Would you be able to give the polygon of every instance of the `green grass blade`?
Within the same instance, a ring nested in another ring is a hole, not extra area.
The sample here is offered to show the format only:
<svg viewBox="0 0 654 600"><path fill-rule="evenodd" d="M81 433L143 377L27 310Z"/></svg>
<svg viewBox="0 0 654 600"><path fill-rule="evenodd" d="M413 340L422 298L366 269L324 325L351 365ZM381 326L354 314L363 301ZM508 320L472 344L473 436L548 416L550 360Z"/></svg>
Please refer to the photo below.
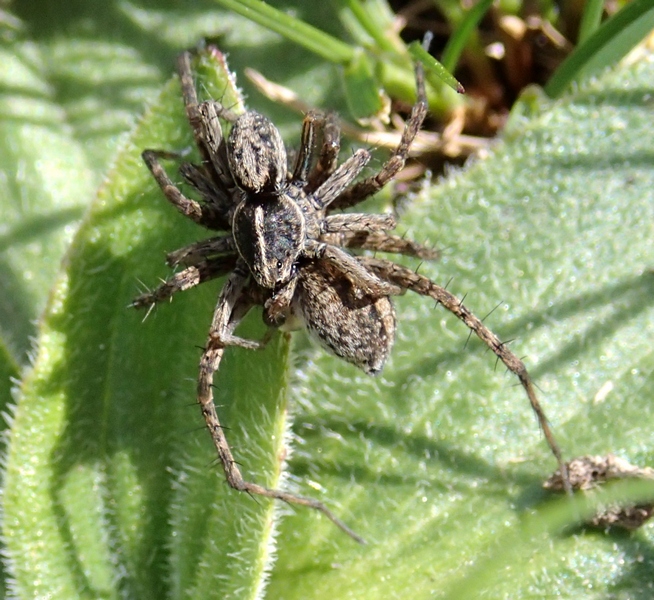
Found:
<svg viewBox="0 0 654 600"><path fill-rule="evenodd" d="M459 59L468 41L475 30L477 25L492 5L493 0L481 0L465 13L465 15L450 37L443 51L441 58L441 62L445 70L451 73L455 70Z"/></svg>
<svg viewBox="0 0 654 600"><path fill-rule="evenodd" d="M562 63L545 87L546 93L551 97L555 98L561 95L572 82L578 82L582 79L610 65L614 64L624 56L654 28L654 6L650 0L635 0L624 6L621 10L606 21Z"/></svg>
<svg viewBox="0 0 654 600"><path fill-rule="evenodd" d="M276 32L328 61L339 64L344 64L353 59L355 48L298 19L286 14L259 0L214 0L219 4L271 30Z"/></svg>
<svg viewBox="0 0 654 600"><path fill-rule="evenodd" d="M578 36L578 44L582 44L599 28L604 8L604 0L587 0L584 8Z"/></svg>
<svg viewBox="0 0 654 600"><path fill-rule="evenodd" d="M415 41L409 45L409 51L413 58L421 62L425 67L425 73L428 79L433 82L436 81L438 87L441 81L458 93L464 93L465 91L463 87L449 71L436 59L425 50L419 42Z"/></svg>
<svg viewBox="0 0 654 600"><path fill-rule="evenodd" d="M386 19L388 10L384 11L382 6L381 10L372 2L363 2L360 0L338 0L343 9L349 11L359 25L372 40L374 40L376 46L375 51L379 51L390 54L388 56L401 56L405 51L404 45L396 34L389 29L392 24L391 18Z"/></svg>

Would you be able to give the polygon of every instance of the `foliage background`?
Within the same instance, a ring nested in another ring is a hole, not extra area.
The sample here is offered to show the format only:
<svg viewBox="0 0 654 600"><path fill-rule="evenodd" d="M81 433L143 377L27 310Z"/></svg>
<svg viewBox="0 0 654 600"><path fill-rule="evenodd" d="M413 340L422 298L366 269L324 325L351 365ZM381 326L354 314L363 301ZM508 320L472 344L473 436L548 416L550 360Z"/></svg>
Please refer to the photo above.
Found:
<svg viewBox="0 0 654 600"><path fill-rule="evenodd" d="M192 403L196 365L217 290L209 286L160 309L145 322L125 307L143 279L149 285L166 276L163 253L202 236L167 207L137 157L146 143L182 148L188 141L175 83L168 81L176 53L208 34L217 38L235 73L250 65L295 90L315 106L343 109L344 101L335 69L270 33L207 2L17 2L3 15L0 80L2 216L0 248L1 399L9 403L10 380L25 368L34 335L40 347L18 393L6 470L3 529L10 567L9 586L17 597L258 597L268 570L270 598L521 597L650 598L653 555L651 526L629 536L557 529L562 519L539 486L554 465L520 390L456 321L424 299L407 296L398 300L399 340L384 375L370 380L297 337L289 376L285 341L280 339L267 357L234 354L223 370L221 402L242 462L253 477L275 477L285 418L283 397L288 386L294 415L294 453L289 465L288 486L324 499L370 543L360 548L314 513L276 509L228 493L210 464L212 451ZM492 154L411 197L400 229L420 241L428 239L444 249L442 261L419 268L460 295L481 316L499 306L485 321L524 358L541 390L541 398L567 455L614 452L636 464L653 464L651 434L652 351L652 232L654 59L645 51L552 104L536 96L525 99ZM300 119L262 99L240 78L250 105L272 116L288 140L297 139ZM277 4L339 36L343 36L330 4ZM151 106L139 131L126 138L147 104ZM83 224L60 270L59 265L85 212ZM271 560L273 527L278 527L275 564Z"/></svg>

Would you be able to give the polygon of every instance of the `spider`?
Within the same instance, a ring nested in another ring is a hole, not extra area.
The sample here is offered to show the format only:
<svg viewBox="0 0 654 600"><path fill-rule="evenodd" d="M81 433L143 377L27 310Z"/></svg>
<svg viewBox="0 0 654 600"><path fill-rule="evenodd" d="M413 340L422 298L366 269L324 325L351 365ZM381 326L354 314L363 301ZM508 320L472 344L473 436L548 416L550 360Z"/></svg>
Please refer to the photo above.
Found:
<svg viewBox="0 0 654 600"><path fill-rule="evenodd" d="M427 278L388 259L351 254L350 248L402 254L427 259L436 257L431 249L389 233L397 225L393 215L335 212L355 206L385 187L404 166L412 141L423 124L427 111L423 67L416 64L417 100L410 113L398 147L377 173L355 182L372 155L361 148L339 166L340 129L333 113L308 112L303 121L301 144L291 169L280 133L269 119L253 110L238 114L214 100L199 102L194 82L189 51L179 56L177 66L187 116L202 160L201 164L181 163L180 174L201 197L201 202L186 197L169 176L159 160L179 157L175 153L146 149L141 155L167 200L185 216L208 229L222 234L169 253L167 264L184 268L157 288L134 299L133 306L149 308L179 292L228 274L219 296L199 366L197 398L228 483L234 489L317 509L357 541L364 541L319 501L246 481L234 458L214 406L212 384L227 346L262 349L270 335L259 341L239 337L233 333L245 314L254 306L262 306L264 322L272 329L299 322L329 351L373 375L381 370L393 346L396 319L391 297L410 290L435 300L465 323L519 379L525 390L551 449L565 474L565 466L525 366L459 299ZM229 135L224 137L219 118L231 124Z"/></svg>

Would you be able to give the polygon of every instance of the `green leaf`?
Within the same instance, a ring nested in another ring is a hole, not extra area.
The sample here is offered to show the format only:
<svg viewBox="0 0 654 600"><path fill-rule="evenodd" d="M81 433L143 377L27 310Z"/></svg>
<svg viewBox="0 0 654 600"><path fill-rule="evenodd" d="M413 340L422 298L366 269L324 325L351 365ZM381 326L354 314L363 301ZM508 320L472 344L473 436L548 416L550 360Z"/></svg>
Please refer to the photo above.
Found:
<svg viewBox="0 0 654 600"><path fill-rule="evenodd" d="M303 351L293 389L299 443L291 463L292 473L306 481L303 493L320 486L342 517L370 542L366 548L357 548L316 515L301 511L283 522L269 593L270 598L523 598L527 597L604 598L612 594L635 597L648 586L653 560L650 552L652 525L630 536L585 532L562 534L540 482L555 466L520 388L479 342L467 340L466 328L430 301L409 294L397 300L399 337L388 365L380 377L373 380L321 352ZM540 396L566 456L615 453L639 465L654 465L649 424L653 418L654 364L651 341L654 330L653 290L654 154L651 146L654 61L651 54L629 67L617 70L558 104L541 104L539 114L515 123L510 138L489 156L436 187L424 187L398 228L417 240L429 240L445 249L440 264L422 264L419 269L456 293L503 338L513 340L511 349L525 360L540 389Z"/></svg>
<svg viewBox="0 0 654 600"><path fill-rule="evenodd" d="M46 68L41 57L28 46L16 44L11 48L0 48L0 60L5 67L0 74L0 176L3 182L3 199L0 205L1 228L0 233L0 328L3 344L14 364L24 364L30 345L30 337L35 334L34 322L42 310L61 258L71 234L64 228L81 217L83 199L90 197L98 181L89 168L79 143L65 121L65 115L43 79Z"/></svg>
<svg viewBox="0 0 654 600"><path fill-rule="evenodd" d="M176 81L172 81L133 134L76 237L41 327L39 351L34 370L23 383L21 403L16 413L6 473L4 533L20 597L42 597L54 591L61 597L118 597L120 588L139 598L159 598L170 585L204 598L218 585L226 596L230 590L249 590L253 596L261 584L270 559L274 506L269 502L255 502L231 492L210 466L214 454L205 436L188 435L200 421L188 407L195 387L185 379L194 369L206 333L217 288L209 285L142 321L143 315L127 308L141 278L153 279L155 273L165 274L164 252L188 242L193 231L165 201L138 156L142 148L184 148L192 142ZM279 481L286 420L287 344L279 337L262 353L229 353L217 383L217 403L227 406L221 411L248 475L273 488ZM217 60L198 71L207 75L201 86L212 98L221 95L228 106L236 105L230 83ZM262 335L261 318L250 321L245 335ZM175 577L166 575L173 564Z"/></svg>
<svg viewBox="0 0 654 600"><path fill-rule="evenodd" d="M364 51L358 51L356 56L342 71L344 91L350 112L354 118L358 120L371 118L371 116L388 118L388 113L390 101L385 96L379 86L374 75L374 66L369 56Z"/></svg>

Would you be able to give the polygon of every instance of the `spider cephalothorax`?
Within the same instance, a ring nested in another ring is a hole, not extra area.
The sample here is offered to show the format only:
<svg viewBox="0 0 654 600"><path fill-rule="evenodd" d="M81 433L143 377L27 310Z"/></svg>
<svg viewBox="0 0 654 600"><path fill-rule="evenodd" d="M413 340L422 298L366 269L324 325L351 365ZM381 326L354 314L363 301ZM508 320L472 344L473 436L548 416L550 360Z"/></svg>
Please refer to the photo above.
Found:
<svg viewBox="0 0 654 600"><path fill-rule="evenodd" d="M134 307L150 307L180 291L229 273L219 298L200 365L198 400L226 475L227 482L236 489L318 509L357 540L362 541L319 501L245 481L232 455L213 402L212 380L227 346L259 349L266 343L234 336L236 326L253 306L262 306L264 322L276 328L290 320L301 322L329 351L373 375L381 370L392 348L396 325L391 296L411 290L434 299L466 323L520 379L561 468L565 468L523 363L454 296L422 275L389 260L352 254L351 248L403 254L427 259L436 256L432 250L389 233L396 225L393 215L334 212L355 206L384 187L404 165L413 140L428 112L421 65L416 67L417 97L397 149L376 174L354 183L370 158L368 150L359 150L339 166L340 131L334 115L311 112L304 119L301 145L291 170L281 134L269 119L253 110L237 115L215 100L199 103L192 75L190 53L182 53L177 64L187 114L203 163L181 163L180 174L200 194L201 202L187 198L172 182L159 160L176 156L164 151L144 150L143 158L168 200L184 215L221 235L169 253L168 264L184 268L153 291L135 298ZM219 119L232 123L228 137L224 138ZM320 149L315 143L322 136Z"/></svg>

